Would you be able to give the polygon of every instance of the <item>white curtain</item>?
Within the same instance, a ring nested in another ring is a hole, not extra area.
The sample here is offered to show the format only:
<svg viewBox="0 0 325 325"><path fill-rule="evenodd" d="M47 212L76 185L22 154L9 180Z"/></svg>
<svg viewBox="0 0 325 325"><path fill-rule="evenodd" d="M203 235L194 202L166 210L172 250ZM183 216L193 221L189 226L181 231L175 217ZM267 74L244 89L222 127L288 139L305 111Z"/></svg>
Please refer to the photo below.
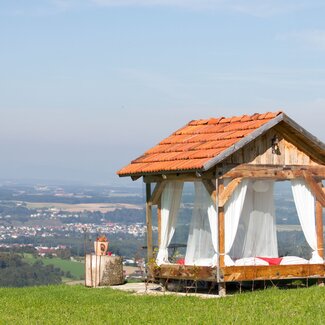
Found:
<svg viewBox="0 0 325 325"><path fill-rule="evenodd" d="M233 264L232 260L228 254L229 254L234 242L243 208L246 194L248 181L244 179L237 187L233 193L231 197L227 202L225 206L225 264L229 266Z"/></svg>
<svg viewBox="0 0 325 325"><path fill-rule="evenodd" d="M291 181L292 191L295 203L297 212L301 226L307 242L312 249L313 250L312 257L310 261L312 263L323 263L323 258L318 255L317 248L317 240L315 222L315 199L313 195L307 186L303 179L295 179Z"/></svg>
<svg viewBox="0 0 325 325"><path fill-rule="evenodd" d="M168 247L171 241L175 231L176 222L181 201L183 186L183 182L168 182L163 191L161 201L161 240L158 253L157 255L156 262L159 265L169 263L168 258Z"/></svg>
<svg viewBox="0 0 325 325"><path fill-rule="evenodd" d="M277 235L276 230L276 223L274 203L274 181L256 180L258 181L248 181L246 196L239 223L236 236L233 242L233 245L229 254L233 259L247 258L252 257L278 257ZM224 261L231 263L232 259L228 258Z"/></svg>
<svg viewBox="0 0 325 325"><path fill-rule="evenodd" d="M252 182L247 196L247 208L245 212L244 218L248 216L247 229L246 239L243 248L243 257L278 257L278 251L275 213L274 200L274 181L257 181ZM258 182L263 182L264 186L257 186Z"/></svg>
<svg viewBox="0 0 325 325"><path fill-rule="evenodd" d="M200 182L194 182L195 190L195 199L191 222L190 226L185 259L185 264L188 265L209 266L213 266L217 265L218 257L217 259L218 241L218 230L217 213L213 202L209 194L204 185Z"/></svg>

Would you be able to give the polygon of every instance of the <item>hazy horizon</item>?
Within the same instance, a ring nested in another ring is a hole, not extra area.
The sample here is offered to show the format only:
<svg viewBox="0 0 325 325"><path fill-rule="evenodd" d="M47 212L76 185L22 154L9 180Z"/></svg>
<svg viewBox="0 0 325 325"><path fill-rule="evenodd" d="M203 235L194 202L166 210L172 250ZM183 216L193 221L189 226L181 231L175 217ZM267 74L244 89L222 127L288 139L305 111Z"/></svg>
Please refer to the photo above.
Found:
<svg viewBox="0 0 325 325"><path fill-rule="evenodd" d="M205 1L199 2L181 0L149 2L145 0L32 0L27 2L15 0L0 3L0 94L0 143L2 150L0 165L0 179L32 180L56 180L94 184L134 185L129 178L118 179L116 171L192 119L249 114L281 110L321 140L325 141L324 119L325 115L325 20L325 3L321 1L290 1L269 0L261 2L254 0Z"/></svg>

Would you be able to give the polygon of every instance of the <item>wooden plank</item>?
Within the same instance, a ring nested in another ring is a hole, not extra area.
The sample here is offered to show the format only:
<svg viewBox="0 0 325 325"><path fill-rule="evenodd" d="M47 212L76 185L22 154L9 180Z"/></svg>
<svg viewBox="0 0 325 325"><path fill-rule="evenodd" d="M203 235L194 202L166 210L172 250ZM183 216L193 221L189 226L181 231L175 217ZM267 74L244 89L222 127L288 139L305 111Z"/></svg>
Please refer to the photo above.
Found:
<svg viewBox="0 0 325 325"><path fill-rule="evenodd" d="M219 207L224 207L227 202L232 195L233 193L241 182L242 180L242 178L235 178L230 182L219 196L219 201L218 199Z"/></svg>
<svg viewBox="0 0 325 325"><path fill-rule="evenodd" d="M208 267L196 266L192 266L173 264L162 265L158 268L153 269L152 272L157 279L162 278L167 279L190 280L205 281L209 281L216 282L216 268Z"/></svg>
<svg viewBox="0 0 325 325"><path fill-rule="evenodd" d="M147 236L147 254L148 262L152 259L153 253L152 233L152 207L150 203L151 191L151 184L149 183L147 184L146 185L146 216Z"/></svg>
<svg viewBox="0 0 325 325"><path fill-rule="evenodd" d="M325 166L320 165L318 166L313 166L279 165L258 165L245 164L241 165L232 165L224 167L220 172L219 170L219 176L222 178L236 178L240 177L249 178L261 178L284 179L291 179L303 176L303 171L307 171L311 173L311 175L320 179L325 179Z"/></svg>
<svg viewBox="0 0 325 325"><path fill-rule="evenodd" d="M158 182L155 187L153 192L149 201L150 204L155 205L157 204L164 189L166 185L166 181L161 181L163 182Z"/></svg>
<svg viewBox="0 0 325 325"><path fill-rule="evenodd" d="M318 201L316 201L316 225L317 245L318 253L323 259L324 255L324 248L323 229L323 209L322 204Z"/></svg>
<svg viewBox="0 0 325 325"><path fill-rule="evenodd" d="M215 205L216 205L216 188L211 180L207 180L203 179L202 182L204 185L209 194L210 194L211 198Z"/></svg>
<svg viewBox="0 0 325 325"><path fill-rule="evenodd" d="M219 247L219 266L222 267L226 264L224 263L225 243L225 216L224 207L219 206L218 209L218 231L219 239L218 237ZM218 189L218 197L219 195L218 201L220 198L224 190L224 184L222 179L219 180Z"/></svg>
<svg viewBox="0 0 325 325"><path fill-rule="evenodd" d="M161 182L165 180L176 181L182 181L182 182L186 181L190 182L191 181L196 181L204 179L214 179L215 177L214 173L210 171L204 172L201 173L199 169L197 172L187 173L170 173L154 175L144 175L142 180L146 183L154 183Z"/></svg>
<svg viewBox="0 0 325 325"><path fill-rule="evenodd" d="M318 148L315 144L311 145L312 143L308 141L308 143L307 143L305 138L300 134L296 132L292 132L288 131L289 129L285 124L281 125L279 124L274 128L284 135L285 138L290 142L309 156L313 158L316 162L321 164L324 163L324 154L323 149Z"/></svg>
<svg viewBox="0 0 325 325"><path fill-rule="evenodd" d="M287 279L310 278L321 278L325 277L325 268L324 264L307 264L303 265L281 265L259 266L239 266L225 267L221 269L225 282L249 281L256 280L264 280Z"/></svg>
<svg viewBox="0 0 325 325"><path fill-rule="evenodd" d="M309 188L313 194L316 198L319 203L324 207L325 205L325 195L322 188L321 187L315 180L310 172L306 171L303 171L303 175L306 181Z"/></svg>
<svg viewBox="0 0 325 325"><path fill-rule="evenodd" d="M281 265L259 266L242 266L222 267L221 270L222 276L222 282L232 282L260 280L272 280L308 278L325 278L325 268L324 264L307 264L301 265ZM215 268L204 266L190 266L174 264L165 264L155 268L152 271L155 278L159 278L185 280L193 280L210 281L215 282L217 279L217 269Z"/></svg>

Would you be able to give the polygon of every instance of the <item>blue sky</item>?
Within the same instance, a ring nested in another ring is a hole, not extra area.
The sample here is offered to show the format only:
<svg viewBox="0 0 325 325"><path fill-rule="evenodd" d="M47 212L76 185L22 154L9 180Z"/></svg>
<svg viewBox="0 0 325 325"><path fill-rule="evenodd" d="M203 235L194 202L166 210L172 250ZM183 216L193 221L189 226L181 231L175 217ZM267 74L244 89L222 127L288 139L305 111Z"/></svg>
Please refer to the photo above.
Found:
<svg viewBox="0 0 325 325"><path fill-rule="evenodd" d="M325 113L325 1L228 0L155 0L0 0L0 143L2 150L0 162L0 178L31 179L45 180L50 179L106 184L130 184L115 177L115 171L172 132L193 119L269 111L281 109L323 141L325 141L324 121Z"/></svg>

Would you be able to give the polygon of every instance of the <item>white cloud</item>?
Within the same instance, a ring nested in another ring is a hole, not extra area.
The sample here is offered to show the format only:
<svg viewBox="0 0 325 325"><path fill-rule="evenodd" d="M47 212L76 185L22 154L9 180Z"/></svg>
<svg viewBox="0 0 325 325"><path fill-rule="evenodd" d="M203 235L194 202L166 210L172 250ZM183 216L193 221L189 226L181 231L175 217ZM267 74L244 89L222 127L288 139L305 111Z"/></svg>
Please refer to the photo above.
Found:
<svg viewBox="0 0 325 325"><path fill-rule="evenodd" d="M277 40L299 43L304 46L307 47L314 49L325 50L325 30L317 29L313 29L315 30L308 30L298 31L287 33L282 34L277 36Z"/></svg>

